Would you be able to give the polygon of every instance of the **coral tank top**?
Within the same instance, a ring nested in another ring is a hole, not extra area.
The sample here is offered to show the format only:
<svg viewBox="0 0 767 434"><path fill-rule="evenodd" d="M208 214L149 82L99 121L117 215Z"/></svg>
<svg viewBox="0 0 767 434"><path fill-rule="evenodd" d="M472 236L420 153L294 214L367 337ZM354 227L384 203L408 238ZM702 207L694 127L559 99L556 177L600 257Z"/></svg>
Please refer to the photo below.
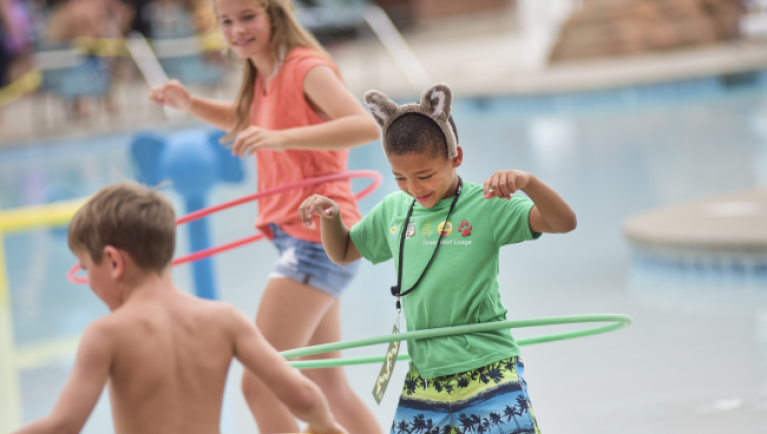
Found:
<svg viewBox="0 0 767 434"><path fill-rule="evenodd" d="M308 72L314 67L323 65L331 67L338 75L336 67L331 61L310 48L298 47L289 52L277 72L270 81L266 94L261 74L256 77L255 96L251 109L249 124L271 130L278 130L319 124L327 121L326 117L315 112L306 100L303 89L303 82ZM273 234L268 225L274 222L289 235L302 240L319 243L321 239L319 217L315 216L315 223L309 227L302 225L298 213L298 207L307 197L316 194L330 198L340 206L342 220L349 228L361 219L349 179L304 187L260 199L255 227L271 239ZM256 165L258 173L258 190L262 191L316 177L346 172L349 150L324 151L290 150L281 151L267 150L257 150L256 155Z"/></svg>

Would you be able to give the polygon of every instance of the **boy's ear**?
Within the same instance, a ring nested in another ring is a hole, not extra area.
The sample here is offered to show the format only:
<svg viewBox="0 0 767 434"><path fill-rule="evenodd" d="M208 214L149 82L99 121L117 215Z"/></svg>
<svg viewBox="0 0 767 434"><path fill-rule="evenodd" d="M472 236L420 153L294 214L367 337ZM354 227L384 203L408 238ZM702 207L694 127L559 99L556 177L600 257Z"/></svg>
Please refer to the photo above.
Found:
<svg viewBox="0 0 767 434"><path fill-rule="evenodd" d="M441 83L428 87L422 94L420 104L425 114L438 121L442 120L446 121L449 117L451 113L452 99L452 92L449 86Z"/></svg>
<svg viewBox="0 0 767 434"><path fill-rule="evenodd" d="M373 116L376 121L382 129L387 119L393 118L397 111L399 106L382 93L374 90L370 90L365 95L365 101Z"/></svg>
<svg viewBox="0 0 767 434"><path fill-rule="evenodd" d="M462 163L463 156L463 152L461 146L457 144L455 151L455 156L451 158L452 162L452 166L455 168L459 167Z"/></svg>
<svg viewBox="0 0 767 434"><path fill-rule="evenodd" d="M122 277L125 272L125 266L126 266L124 254L125 253L110 245L106 245L104 249L102 261L110 261L110 271L113 278L118 279Z"/></svg>

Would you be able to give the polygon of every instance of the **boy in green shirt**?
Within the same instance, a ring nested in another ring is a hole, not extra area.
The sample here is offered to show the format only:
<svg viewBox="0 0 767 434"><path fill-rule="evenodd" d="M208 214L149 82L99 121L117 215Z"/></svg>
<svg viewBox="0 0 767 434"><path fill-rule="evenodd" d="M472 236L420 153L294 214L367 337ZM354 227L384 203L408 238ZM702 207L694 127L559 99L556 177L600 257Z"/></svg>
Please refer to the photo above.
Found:
<svg viewBox="0 0 767 434"><path fill-rule="evenodd" d="M448 86L439 84L425 90L419 103L398 106L381 93L372 91L365 95L368 106L381 127L383 147L401 192L390 194L350 230L340 220L338 204L322 196L311 196L298 210L306 225L319 215L323 245L331 260L338 264L347 264L364 257L375 264L394 258L399 279L392 291L404 308L408 331L506 320L506 309L501 302L498 287L499 247L538 238L541 233L566 233L576 228L575 213L557 193L530 173L514 170L497 171L481 185L462 181L456 171L462 162L463 155L450 113L453 94ZM524 367L518 357L520 351L509 329L407 341L412 360L391 432L415 431L444 434L467 430L482 434L497 426L503 432L539 432L522 375ZM524 191L530 199L512 194L519 190Z"/></svg>

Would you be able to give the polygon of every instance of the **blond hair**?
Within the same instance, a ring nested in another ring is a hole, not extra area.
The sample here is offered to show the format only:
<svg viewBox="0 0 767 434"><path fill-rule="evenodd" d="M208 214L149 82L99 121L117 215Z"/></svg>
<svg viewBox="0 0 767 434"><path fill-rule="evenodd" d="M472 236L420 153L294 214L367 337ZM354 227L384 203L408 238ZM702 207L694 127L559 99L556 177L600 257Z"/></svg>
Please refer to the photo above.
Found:
<svg viewBox="0 0 767 434"><path fill-rule="evenodd" d="M79 209L70 224L68 235L68 243L71 251L86 251L94 262L99 265L103 258L104 247L111 246L125 251L140 268L161 273L172 260L175 247L175 213L171 202L158 192L137 184L114 184L102 188Z"/></svg>
<svg viewBox="0 0 767 434"><path fill-rule="evenodd" d="M277 61L283 61L280 57L297 47L305 47L313 49L332 63L331 57L312 34L303 28L296 18L291 0L253 0L262 4L267 11L271 26L270 52ZM250 123L250 112L254 97L256 77L259 71L249 59L245 59L242 82L236 99L235 118L235 126L221 142L231 140L235 135L248 127Z"/></svg>

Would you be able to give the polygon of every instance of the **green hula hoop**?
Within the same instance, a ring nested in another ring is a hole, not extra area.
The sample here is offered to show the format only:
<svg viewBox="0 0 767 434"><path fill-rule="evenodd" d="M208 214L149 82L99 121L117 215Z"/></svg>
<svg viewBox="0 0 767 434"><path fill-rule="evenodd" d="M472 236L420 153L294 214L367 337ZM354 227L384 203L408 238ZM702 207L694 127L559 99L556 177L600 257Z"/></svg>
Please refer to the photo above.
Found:
<svg viewBox="0 0 767 434"><path fill-rule="evenodd" d="M577 338L605 333L628 327L632 323L632 319L629 315L613 314L591 314L535 318L523 320L515 320L455 326L406 332L395 335L385 335L326 344L284 351L280 353L287 359L336 351L399 341L422 339L462 334L476 333L511 328L522 328L552 325L611 322L612 324L580 330L558 333L517 340L519 346L536 344ZM291 365L299 369L320 368L355 365L371 363L382 363L385 359L385 355L301 361L290 361ZM398 355L397 361L411 360L408 354L402 353Z"/></svg>

